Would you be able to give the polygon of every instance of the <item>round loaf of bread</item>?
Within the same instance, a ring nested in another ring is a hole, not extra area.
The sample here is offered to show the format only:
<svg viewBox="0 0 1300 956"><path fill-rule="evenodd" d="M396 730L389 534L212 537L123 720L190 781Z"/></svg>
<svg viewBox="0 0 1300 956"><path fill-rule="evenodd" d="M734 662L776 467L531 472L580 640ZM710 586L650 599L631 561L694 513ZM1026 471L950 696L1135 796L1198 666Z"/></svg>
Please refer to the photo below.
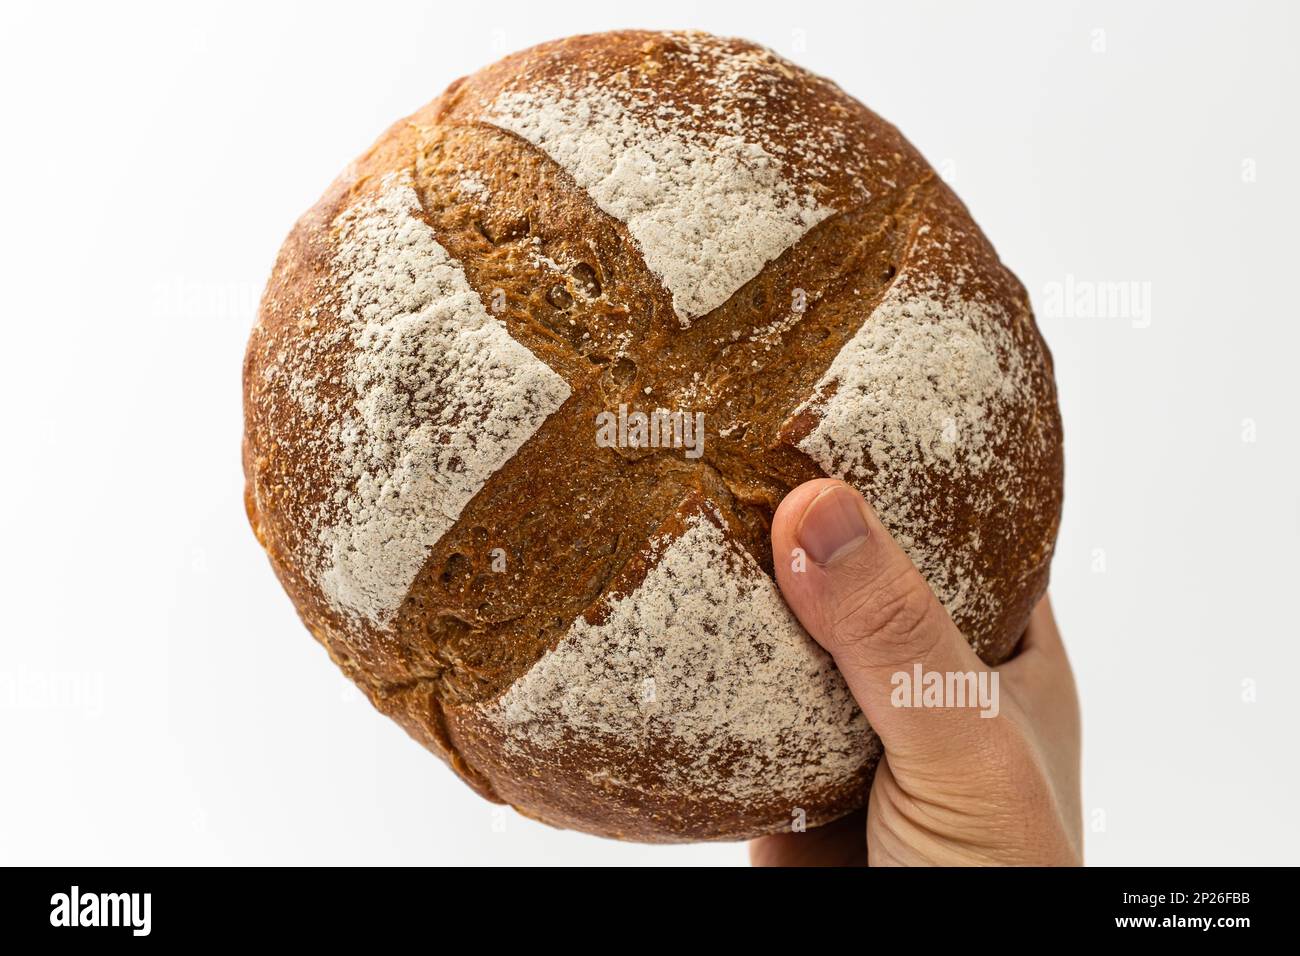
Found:
<svg viewBox="0 0 1300 956"><path fill-rule="evenodd" d="M431 104L391 127L298 222L279 253L246 354L244 459L249 520L307 627L369 699L485 796L553 825L642 842L735 839L828 821L863 806L880 747L832 662L797 624L774 584L769 522L784 494L805 480L834 475L861 489L986 662L1008 657L1046 583L1061 507L1061 438L1052 367L1025 294L950 190L897 131L833 85L750 43L695 33L613 32L542 44L455 82Z"/></svg>

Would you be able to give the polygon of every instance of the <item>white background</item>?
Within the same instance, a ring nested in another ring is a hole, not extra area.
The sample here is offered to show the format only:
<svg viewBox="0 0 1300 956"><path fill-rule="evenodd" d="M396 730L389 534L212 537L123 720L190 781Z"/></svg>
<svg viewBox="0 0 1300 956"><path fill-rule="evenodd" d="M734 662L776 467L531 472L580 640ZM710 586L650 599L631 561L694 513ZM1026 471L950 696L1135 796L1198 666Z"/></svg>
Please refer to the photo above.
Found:
<svg viewBox="0 0 1300 956"><path fill-rule="evenodd" d="M1082 688L1090 863L1299 863L1296 679L1300 673L1297 384L1297 33L1300 17L1289 3L1017 3L654 3L635 16L620 3L366 3L352 5L92 7L5 4L0 25L3 136L4 410L0 576L0 863L465 862L742 863L743 846L641 847L551 830L481 801L355 692L300 625L248 529L240 506L240 363L259 293L283 236L339 170L389 124L438 94L450 81L516 48L563 35L626 26L693 27L752 38L835 80L893 123L946 175L1032 296L1057 364L1066 433L1068 494L1051 589ZM1078 283L1135 282L1150 294L1150 315L1048 316L1047 292L1071 276Z"/></svg>

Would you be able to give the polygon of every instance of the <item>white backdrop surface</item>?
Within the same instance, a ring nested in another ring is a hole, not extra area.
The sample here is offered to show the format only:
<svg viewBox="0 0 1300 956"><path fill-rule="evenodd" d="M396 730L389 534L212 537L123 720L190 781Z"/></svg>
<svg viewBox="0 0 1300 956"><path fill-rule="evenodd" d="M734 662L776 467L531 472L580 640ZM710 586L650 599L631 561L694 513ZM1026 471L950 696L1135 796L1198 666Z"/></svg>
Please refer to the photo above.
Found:
<svg viewBox="0 0 1300 956"><path fill-rule="evenodd" d="M1084 700L1087 855L1092 864L1300 863L1296 698L1300 637L1292 602L1300 572L1297 238L1297 8L1280 3L653 3L497 3L109 5L6 4L0 16L0 89L4 89L3 230L6 434L0 521L0 863L741 863L743 846L643 847L552 830L481 801L355 692L301 627L244 522L239 464L241 355L261 289L283 235L341 168L386 127L461 76L514 49L563 35L622 27L695 27L756 40L831 78L900 127L953 185L1031 295L1056 361L1066 430L1067 502L1051 588Z"/></svg>

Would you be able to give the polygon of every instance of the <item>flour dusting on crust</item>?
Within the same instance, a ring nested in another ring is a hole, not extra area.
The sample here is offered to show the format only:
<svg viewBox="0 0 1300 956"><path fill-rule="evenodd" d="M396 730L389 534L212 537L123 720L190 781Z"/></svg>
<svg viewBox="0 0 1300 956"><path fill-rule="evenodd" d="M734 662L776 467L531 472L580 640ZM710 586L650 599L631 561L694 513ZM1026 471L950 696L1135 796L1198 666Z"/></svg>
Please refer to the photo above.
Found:
<svg viewBox="0 0 1300 956"><path fill-rule="evenodd" d="M683 327L726 302L738 289L833 211L791 180L776 147L765 146L767 119L760 98L736 91L741 77L772 65L757 53L725 56L709 51L717 59L711 107L676 104L661 89L643 90L587 77L561 88L554 86L502 92L489 107L484 119L536 145L567 171L601 209L626 224L646 263L669 291L678 318ZM700 42L692 40L685 57L697 62L707 52Z"/></svg>
<svg viewBox="0 0 1300 956"><path fill-rule="evenodd" d="M333 271L341 279L340 310L352 347L344 378L355 398L337 431L336 492L326 507L337 516L319 531L322 567L318 582L333 608L383 626L400 605L432 546L454 524L466 503L571 394L564 380L509 334L503 324L488 313L458 264L436 240L430 227L418 216L419 201L406 177L392 176L379 197L361 202L337 218L338 243Z"/></svg>
<svg viewBox="0 0 1300 956"><path fill-rule="evenodd" d="M806 634L783 602L773 581L745 549L727 537L711 511L690 515L685 532L673 540L658 539L651 547L657 556L643 582L630 594L609 600L605 619L596 625L579 616L562 641L484 712L515 750L553 754L571 749L580 754L604 740L631 760L651 749L667 756L654 765L653 789L692 798L717 794L729 799L792 798L850 781L877 752L878 743L829 656ZM593 774L619 777L618 768L592 768Z"/></svg>
<svg viewBox="0 0 1300 956"><path fill-rule="evenodd" d="M939 476L958 482L978 513L973 529L994 518L1007 482L1000 480L1008 428L1031 400L1033 381L1009 329L1014 322L1003 306L962 292L964 268L959 262L955 282L934 276L932 256L951 260L956 253L922 226L911 254L912 263L899 274L883 299L833 361L810 397L791 417L812 413L818 424L796 444L827 472L861 489L895 537L953 616L963 609L991 612L994 589L975 572L971 554L981 546L977 531L955 540L937 518L947 503L928 496L926 483Z"/></svg>

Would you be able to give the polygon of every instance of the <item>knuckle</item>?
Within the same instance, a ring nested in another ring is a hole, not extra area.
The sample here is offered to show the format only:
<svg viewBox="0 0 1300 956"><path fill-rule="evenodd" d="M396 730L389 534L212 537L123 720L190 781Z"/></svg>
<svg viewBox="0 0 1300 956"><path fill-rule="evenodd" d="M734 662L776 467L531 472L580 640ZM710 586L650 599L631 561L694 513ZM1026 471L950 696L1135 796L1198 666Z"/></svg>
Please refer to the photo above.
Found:
<svg viewBox="0 0 1300 956"><path fill-rule="evenodd" d="M940 607L924 580L913 567L880 574L859 584L836 604L832 629L838 644L869 651L875 663L902 663L914 660L928 652L940 632Z"/></svg>

